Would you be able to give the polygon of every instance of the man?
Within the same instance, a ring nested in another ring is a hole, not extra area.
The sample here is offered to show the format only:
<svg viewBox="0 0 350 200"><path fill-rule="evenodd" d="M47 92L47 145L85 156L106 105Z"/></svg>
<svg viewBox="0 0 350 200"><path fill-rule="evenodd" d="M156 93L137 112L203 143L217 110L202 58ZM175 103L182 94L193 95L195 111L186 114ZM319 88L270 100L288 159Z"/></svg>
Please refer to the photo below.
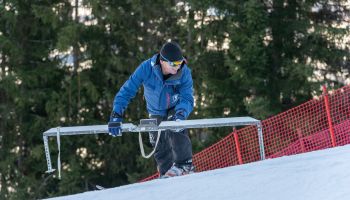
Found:
<svg viewBox="0 0 350 200"><path fill-rule="evenodd" d="M110 134L114 136L121 135L122 116L130 100L135 97L137 91L142 84L144 88L144 94L148 111L150 118L157 119L158 124L164 120L184 120L189 116L193 109L193 83L191 73L182 54L181 49L177 43L173 42L168 42L163 45L159 53L147 60L141 63L136 70L124 84L116 95L114 101L113 109L108 126ZM156 161L160 177L167 177L178 176L194 172L192 161L192 145L187 130L181 130L179 131L166 131L161 133L158 144L155 150L154 157ZM151 146L155 147L157 134L152 132L149 134Z"/></svg>

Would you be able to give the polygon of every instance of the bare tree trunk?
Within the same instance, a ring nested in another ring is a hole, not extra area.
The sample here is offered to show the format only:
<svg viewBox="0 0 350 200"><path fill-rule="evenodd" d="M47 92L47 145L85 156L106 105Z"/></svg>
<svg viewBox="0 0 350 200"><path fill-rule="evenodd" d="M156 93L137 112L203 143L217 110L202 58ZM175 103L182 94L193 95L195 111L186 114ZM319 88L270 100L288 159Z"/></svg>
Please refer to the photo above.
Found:
<svg viewBox="0 0 350 200"><path fill-rule="evenodd" d="M73 49L74 68L74 74L78 75L77 76L78 91L77 102L77 110L79 110L81 106L80 99L80 77L79 72L80 58L80 52L79 45L78 41L75 41L75 43ZM79 0L76 0L75 3L75 19L74 19L76 23L79 23L79 17L78 12L79 4Z"/></svg>

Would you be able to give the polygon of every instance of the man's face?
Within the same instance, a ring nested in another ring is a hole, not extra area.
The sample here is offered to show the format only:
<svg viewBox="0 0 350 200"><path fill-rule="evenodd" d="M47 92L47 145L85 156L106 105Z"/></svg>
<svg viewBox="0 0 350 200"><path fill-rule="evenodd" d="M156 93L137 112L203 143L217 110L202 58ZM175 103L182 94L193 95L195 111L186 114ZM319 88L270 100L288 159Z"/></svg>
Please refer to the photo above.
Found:
<svg viewBox="0 0 350 200"><path fill-rule="evenodd" d="M160 60L160 62L162 67L162 71L164 75L172 74L172 75L176 74L181 65L181 64L176 66L176 67L171 66L167 61L164 61Z"/></svg>

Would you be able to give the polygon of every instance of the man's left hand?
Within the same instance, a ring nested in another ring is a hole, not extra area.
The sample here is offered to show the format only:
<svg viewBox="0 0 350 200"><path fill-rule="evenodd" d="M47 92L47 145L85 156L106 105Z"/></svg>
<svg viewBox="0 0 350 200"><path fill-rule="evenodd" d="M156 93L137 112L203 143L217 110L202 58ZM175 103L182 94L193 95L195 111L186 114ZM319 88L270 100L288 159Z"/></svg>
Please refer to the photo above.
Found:
<svg viewBox="0 0 350 200"><path fill-rule="evenodd" d="M185 118L185 117L182 112L178 112L172 116L171 115L171 119L169 119L169 120L178 122L186 119ZM181 128L183 129L178 129L172 131L179 133L177 132L181 132L185 129Z"/></svg>

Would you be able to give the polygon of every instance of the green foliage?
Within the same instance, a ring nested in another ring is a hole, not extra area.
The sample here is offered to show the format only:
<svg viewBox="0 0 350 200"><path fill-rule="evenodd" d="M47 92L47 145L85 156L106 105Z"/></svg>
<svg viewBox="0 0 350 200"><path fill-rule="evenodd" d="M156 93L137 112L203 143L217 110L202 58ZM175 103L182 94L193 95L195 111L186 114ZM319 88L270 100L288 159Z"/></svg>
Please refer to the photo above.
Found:
<svg viewBox="0 0 350 200"><path fill-rule="evenodd" d="M155 161L141 158L136 135L126 135L117 139L106 135L61 137L62 180L58 180L56 175L44 174L46 164L41 133L51 127L80 125L105 124L108 120L115 94L141 62L156 53L164 42L171 39L179 42L188 58L194 81L196 106L190 118L201 118L250 115L261 120L306 101L315 93L319 93L319 85L328 81L338 87L345 83L330 76L349 70L349 46L341 46L345 35L349 35L349 30L335 25L341 23L348 11L341 0L332 5L325 0L299 1L286 1L282 0L264 1L251 0L219 1L210 0L200 1L140 1L76 0L31 1L9 0L0 2L0 189L0 199L37 199L92 190L95 184L111 187L135 182L155 172ZM226 129L191 130L194 151L197 152L214 143L232 130ZM124 121L135 122L148 116L141 91L127 108ZM79 7L92 11L90 16L77 17L76 3ZM50 145L52 154L57 155L56 141L52 138ZM316 78L315 71L322 75ZM317 4L319 11L313 11ZM152 151L149 145L146 151ZM54 156L53 165L57 164Z"/></svg>

